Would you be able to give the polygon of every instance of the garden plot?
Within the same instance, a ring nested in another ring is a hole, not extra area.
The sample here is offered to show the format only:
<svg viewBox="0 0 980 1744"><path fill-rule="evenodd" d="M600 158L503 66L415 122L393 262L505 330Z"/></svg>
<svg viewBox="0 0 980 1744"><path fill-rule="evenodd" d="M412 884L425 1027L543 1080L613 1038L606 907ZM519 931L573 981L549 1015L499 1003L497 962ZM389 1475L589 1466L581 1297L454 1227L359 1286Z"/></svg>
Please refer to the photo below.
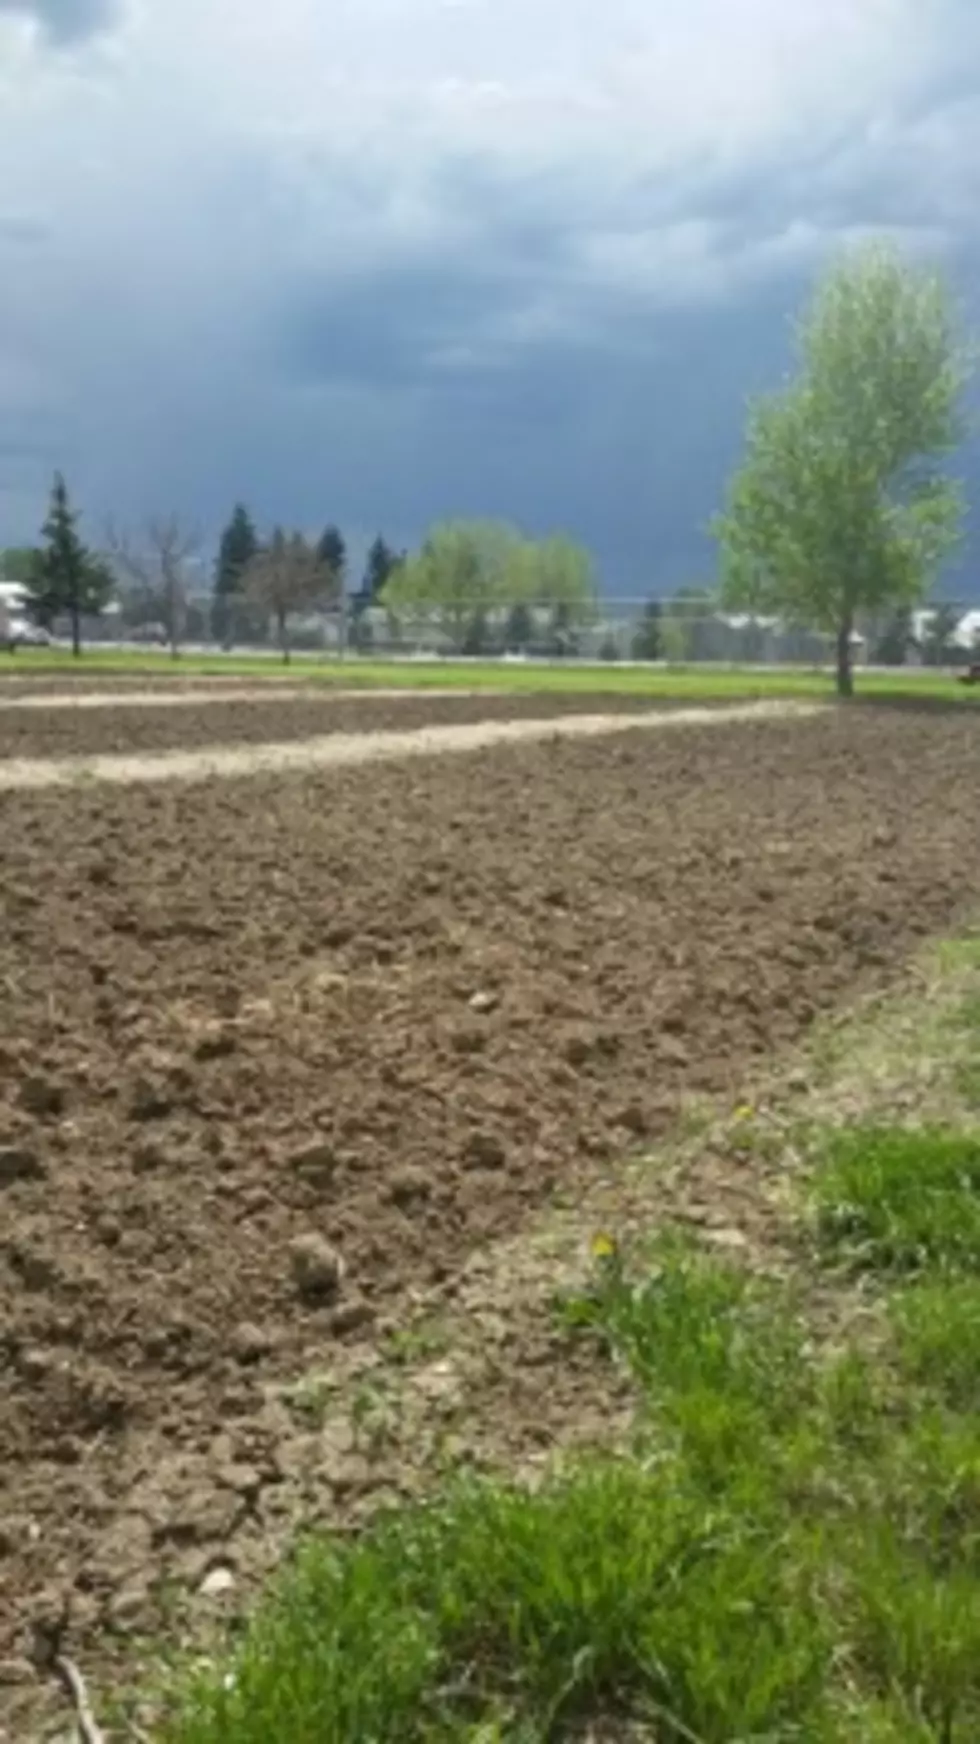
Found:
<svg viewBox="0 0 980 1744"><path fill-rule="evenodd" d="M684 706L664 699L602 694L508 695L480 692L333 692L324 688L285 691L269 688L202 692L187 688L134 693L114 691L39 693L13 698L0 686L0 760L81 757L290 742L343 733L410 730L422 726L463 725L486 721L533 721L587 714L635 714Z"/></svg>
<svg viewBox="0 0 980 1744"><path fill-rule="evenodd" d="M1 1613L10 1651L39 1593L71 1590L76 1637L87 1650L160 1623L159 1605L230 1565L244 1582L304 1517L346 1519L372 1491L366 1447L318 1438L316 1413L290 1411L298 1378L395 1333L419 1291L453 1288L473 1255L559 1193L567 1196L670 1131L693 1094L738 1102L759 1060L796 1041L817 1014L895 976L918 937L948 927L980 893L972 806L980 765L980 731L971 716L911 717L867 711L572 740L278 777L0 794L0 1202L0 1300L6 1357L0 1401L0 1478L5 1492Z"/></svg>

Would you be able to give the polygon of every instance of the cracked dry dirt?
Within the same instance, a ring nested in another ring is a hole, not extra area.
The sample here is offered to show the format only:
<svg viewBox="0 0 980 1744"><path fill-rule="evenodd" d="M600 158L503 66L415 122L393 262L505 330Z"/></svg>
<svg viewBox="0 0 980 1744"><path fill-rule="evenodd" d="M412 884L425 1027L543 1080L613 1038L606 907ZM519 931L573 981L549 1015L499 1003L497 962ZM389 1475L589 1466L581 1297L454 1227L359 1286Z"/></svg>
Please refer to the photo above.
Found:
<svg viewBox="0 0 980 1744"><path fill-rule="evenodd" d="M134 1634L194 1626L209 1573L228 1569L242 1598L303 1521L351 1522L381 1497L417 1486L439 1458L538 1460L557 1444L607 1433L617 1400L554 1344L542 1291L514 1317L501 1272L482 1257L558 1196L573 1207L601 1181L613 1212L617 1159L670 1133L692 1092L736 1103L769 1057L799 1040L816 1014L896 977L917 938L949 927L980 891L971 795L980 771L980 727L973 717L831 712L815 717L513 746L453 758L182 786L74 789L0 797L0 1486L1 1723L16 1739L43 1734L49 1694L29 1684L20 1655L23 1624L43 1595L71 1593L73 1640L98 1681ZM748 1163L705 1171L698 1200L705 1222L764 1217ZM341 1253L346 1277L336 1298L310 1301L298 1293L289 1244L314 1233ZM412 1388L403 1398L374 1380L382 1353L413 1359ZM467 1326L461 1347L446 1346L445 1315Z"/></svg>

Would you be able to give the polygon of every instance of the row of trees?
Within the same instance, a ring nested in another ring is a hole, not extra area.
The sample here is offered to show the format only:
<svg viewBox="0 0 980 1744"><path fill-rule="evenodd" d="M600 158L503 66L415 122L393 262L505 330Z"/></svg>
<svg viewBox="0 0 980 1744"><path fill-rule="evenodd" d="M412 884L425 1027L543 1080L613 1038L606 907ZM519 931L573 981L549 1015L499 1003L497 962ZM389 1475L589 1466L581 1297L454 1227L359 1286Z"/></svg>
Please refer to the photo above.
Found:
<svg viewBox="0 0 980 1744"><path fill-rule="evenodd" d="M722 553L722 604L833 635L836 644L838 690L851 695L854 633L872 624L895 657L907 648L909 620L959 537L963 502L947 463L964 432L961 403L972 360L959 337L947 286L937 274L906 262L891 249L874 246L844 259L829 272L798 328L798 371L785 390L758 400L749 411L746 457L732 480L725 509L713 525ZM411 558L376 540L363 580L351 599L352 641L365 645L372 606L379 605L398 622L437 631L457 653L538 646L571 653L577 631L596 611L596 581L589 553L563 536L533 542L496 523L452 522L436 526ZM77 652L84 615L103 609L120 574L158 610L175 651L187 619L187 565L197 543L173 517L150 522L137 543L111 532L102 556L83 545L62 476L57 476L40 547L15 555L35 616L44 624L67 614ZM278 530L262 542L246 508L239 504L222 536L214 578L212 628L224 641L250 623L274 621L287 658L291 619L308 610L336 608L346 592L346 543L333 525L316 542ZM700 595L664 620L652 606L641 624L633 650L677 657L670 644L705 607ZM927 641L933 650L949 646L952 627L939 616Z"/></svg>
<svg viewBox="0 0 980 1744"><path fill-rule="evenodd" d="M503 523L479 522L446 522L431 529L417 554L400 562L380 591L379 602L399 624L435 632L457 653L478 654L503 649L518 651L542 644L557 653L572 652L577 631L595 618L597 591L593 561L585 548L562 536L530 541Z"/></svg>
<svg viewBox="0 0 980 1744"><path fill-rule="evenodd" d="M371 645L373 608L381 608L395 631L437 636L454 652L475 654L533 649L560 654L576 652L578 632L595 617L597 588L589 552L561 535L533 542L502 523L450 522L434 526L416 554L398 553L380 536L373 542L359 587L348 595L346 545L340 530L330 525L316 542L278 527L263 541L245 505L237 505L219 541L208 625L189 584L190 565L198 560L200 538L174 515L151 517L135 536L109 523L101 555L83 545L63 477L57 476L41 546L5 557L9 578L24 583L32 616L49 627L67 613L78 652L83 618L100 613L115 593L127 628L160 625L174 654L188 635L210 630L221 642L263 640L271 622L285 659L289 659L293 623L304 614L335 613L339 635L360 649Z"/></svg>

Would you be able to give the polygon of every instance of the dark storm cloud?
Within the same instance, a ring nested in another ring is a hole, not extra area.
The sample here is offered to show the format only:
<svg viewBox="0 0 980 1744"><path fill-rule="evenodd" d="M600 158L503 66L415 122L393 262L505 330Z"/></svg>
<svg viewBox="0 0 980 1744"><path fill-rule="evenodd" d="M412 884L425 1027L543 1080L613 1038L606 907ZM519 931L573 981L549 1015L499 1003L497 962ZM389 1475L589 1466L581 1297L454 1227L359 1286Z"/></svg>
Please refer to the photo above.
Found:
<svg viewBox="0 0 980 1744"><path fill-rule="evenodd" d="M83 39L111 27L117 22L122 10L121 0L0 0L0 12L23 16L33 19L43 27L52 39L66 43Z"/></svg>

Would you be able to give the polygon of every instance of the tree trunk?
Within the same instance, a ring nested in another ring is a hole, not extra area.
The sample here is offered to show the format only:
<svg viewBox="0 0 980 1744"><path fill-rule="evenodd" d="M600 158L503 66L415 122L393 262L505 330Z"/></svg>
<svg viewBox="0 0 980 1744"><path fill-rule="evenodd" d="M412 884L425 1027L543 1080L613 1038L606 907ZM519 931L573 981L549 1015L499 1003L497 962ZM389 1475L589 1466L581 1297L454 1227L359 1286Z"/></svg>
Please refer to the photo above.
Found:
<svg viewBox="0 0 980 1744"><path fill-rule="evenodd" d="M853 629L853 622L849 614L840 625L837 635L836 684L838 696L843 699L850 699L854 695L851 640Z"/></svg>
<svg viewBox="0 0 980 1744"><path fill-rule="evenodd" d="M80 612L77 603L73 603L71 609L72 637L73 657L78 658L81 653L81 637Z"/></svg>
<svg viewBox="0 0 980 1744"><path fill-rule="evenodd" d="M279 638L283 661L287 665L290 661L290 650L287 635L287 621L285 612L279 612L278 617Z"/></svg>

